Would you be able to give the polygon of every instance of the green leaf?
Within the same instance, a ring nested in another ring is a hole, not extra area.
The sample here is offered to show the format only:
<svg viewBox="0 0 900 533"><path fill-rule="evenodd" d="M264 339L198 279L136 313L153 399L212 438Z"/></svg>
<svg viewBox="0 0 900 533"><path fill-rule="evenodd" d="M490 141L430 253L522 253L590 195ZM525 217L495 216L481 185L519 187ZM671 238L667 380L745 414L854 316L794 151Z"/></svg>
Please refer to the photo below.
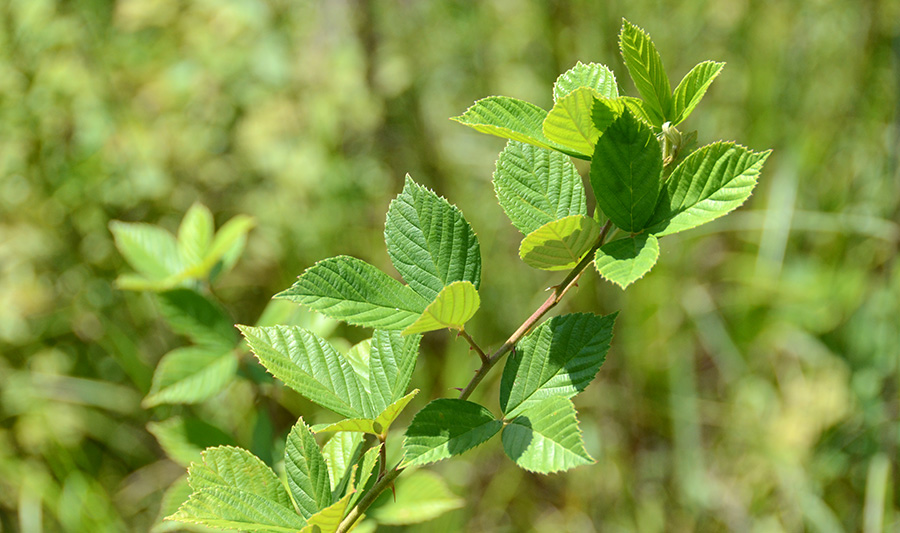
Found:
<svg viewBox="0 0 900 533"><path fill-rule="evenodd" d="M366 389L370 396L373 408L373 412L380 413L389 406L404 397L417 361L419 345L422 336L416 335L403 336L400 332L392 331L375 330L372 338L370 353L368 359L368 378L363 382L367 384Z"/></svg>
<svg viewBox="0 0 900 533"><path fill-rule="evenodd" d="M233 380L237 369L237 359L231 351L220 353L206 347L190 346L173 350L162 357L154 372L151 388L142 403L143 407L148 408L163 404L192 404L204 401L217 394Z"/></svg>
<svg viewBox="0 0 900 533"><path fill-rule="evenodd" d="M346 511L351 494L348 494L333 504L323 509L309 518L308 525L301 530L300 533L334 533L338 529Z"/></svg>
<svg viewBox="0 0 900 533"><path fill-rule="evenodd" d="M163 292L158 295L161 312L174 331L189 338L198 345L207 347L215 351L224 351L233 349L237 341L237 335L232 321L219 306L195 291L188 289L177 289Z"/></svg>
<svg viewBox="0 0 900 533"><path fill-rule="evenodd" d="M635 117L626 109L621 116L609 127L597 143L590 170L590 178L598 205L615 225L625 231L636 232L642 230L653 213L659 195L662 166L662 155L659 143L648 126Z"/></svg>
<svg viewBox="0 0 900 533"><path fill-rule="evenodd" d="M515 227L526 235L547 223L567 216L586 214L586 199L581 177L571 160L561 153L510 140L498 158L493 178L495 191L501 206Z"/></svg>
<svg viewBox="0 0 900 533"><path fill-rule="evenodd" d="M553 97L556 102L578 88L587 87L594 89L602 96L612 99L618 98L618 91L615 77L612 71L604 65L595 63L584 64L579 61L575 66L558 77L553 88Z"/></svg>
<svg viewBox="0 0 900 533"><path fill-rule="evenodd" d="M209 250L201 262L193 266L183 274L188 277L201 278L212 277L228 270L232 267L239 257L245 245L247 234L255 224L254 218L244 215L238 215L229 220L219 229L210 245Z"/></svg>
<svg viewBox="0 0 900 533"><path fill-rule="evenodd" d="M293 496L294 501L302 516L307 519L329 506L333 503L329 473L325 460L311 431L301 418L294 426L288 435L285 446L284 466L289 488Z"/></svg>
<svg viewBox="0 0 900 533"><path fill-rule="evenodd" d="M352 494L348 505L352 508L367 490L368 491L377 480L376 468L379 461L379 446L374 446L366 451L358 464L358 468L356 471L360 476L351 484L355 490Z"/></svg>
<svg viewBox="0 0 900 533"><path fill-rule="evenodd" d="M403 446L404 454L404 465L423 465L435 462L460 454L485 442L501 429L503 422L496 420L491 412L481 405L469 401L454 399L439 399L433 401L417 413L407 430Z"/></svg>
<svg viewBox="0 0 900 533"><path fill-rule="evenodd" d="M671 104L671 87L660 57L651 39L645 31L623 19L623 24L620 36L620 48L630 75L649 110L660 118L654 117L653 125L660 127L664 118L668 117Z"/></svg>
<svg viewBox="0 0 900 533"><path fill-rule="evenodd" d="M302 304L325 315L351 324L374 328L402 330L414 322L424 310L429 302L411 289L364 261L348 256L338 256L318 262L304 272L293 286L275 296Z"/></svg>
<svg viewBox="0 0 900 533"><path fill-rule="evenodd" d="M616 315L597 316L592 314L577 313L554 317L548 320L519 342L514 353L507 361L501 381L500 401L501 407L507 418L517 416L531 404L549 397L571 398L586 388L596 374L605 359L612 337L612 330Z"/></svg>
<svg viewBox="0 0 900 533"><path fill-rule="evenodd" d="M245 531L285 533L298 530L307 524L294 509L288 494L274 472L259 459L245 450L228 446L207 449L202 455L202 463L192 463L189 469L188 483L195 492L170 519L205 525L210 527Z"/></svg>
<svg viewBox="0 0 900 533"><path fill-rule="evenodd" d="M374 419L345 419L316 430L316 433L331 432L355 432L366 433L378 436L385 436L393 422L412 399L418 394L419 390L415 389L409 394L400 399L388 406Z"/></svg>
<svg viewBox="0 0 900 533"><path fill-rule="evenodd" d="M370 356L372 345L372 338L361 341L352 347L346 354L346 358L351 365L365 391L370 392L369 376L370 370ZM378 331L386 331L384 330L375 330Z"/></svg>
<svg viewBox="0 0 900 533"><path fill-rule="evenodd" d="M589 159L596 143L603 131L617 116L619 106L603 97L594 88L582 87L573 91L557 101L543 122L543 133L550 140L579 154L584 158Z"/></svg>
<svg viewBox="0 0 900 533"><path fill-rule="evenodd" d="M637 119L642 121L653 127L654 124L662 122L661 117L655 117L652 111L648 110L644 102L638 98L633 97L623 96L618 99ZM659 131L659 126L655 126L655 131Z"/></svg>
<svg viewBox="0 0 900 533"><path fill-rule="evenodd" d="M174 236L169 232L161 228L147 224L112 221L109 226L114 238L116 247L132 268L150 281L159 281L182 270L183 266L177 243Z"/></svg>
<svg viewBox="0 0 900 533"><path fill-rule="evenodd" d="M177 241L179 252L186 265L198 264L206 255L212 242L215 229L213 215L207 207L196 201L184 216L178 230Z"/></svg>
<svg viewBox="0 0 900 533"><path fill-rule="evenodd" d="M332 493L332 499L336 500L346 493L350 483L355 464L360 455L363 438L362 433L350 432L336 432L327 442L321 451L327 465Z"/></svg>
<svg viewBox="0 0 900 533"><path fill-rule="evenodd" d="M752 193L763 165L772 151L755 152L733 143L719 142L701 148L689 155L673 172L666 182L653 215L648 224L648 232L661 236L687 230L723 216L743 204Z"/></svg>
<svg viewBox="0 0 900 533"><path fill-rule="evenodd" d="M371 510L370 514L381 524L394 526L418 523L433 519L449 511L463 507L465 502L450 491L443 480L436 474L423 470L419 470L408 476L401 476L396 483L396 499L392 499L389 493L381 497L388 503Z"/></svg>
<svg viewBox="0 0 900 533"><path fill-rule="evenodd" d="M475 233L458 209L430 190L417 184L407 175L403 191L390 203L385 226L385 237L388 253L396 269L416 292L429 302L433 301L445 286L456 281L470 281L476 288L480 285L481 271L480 248Z"/></svg>
<svg viewBox="0 0 900 533"><path fill-rule="evenodd" d="M543 122L547 115L547 111L533 104L512 98L501 96L492 96L476 101L463 115L450 119L468 126L480 132L549 149L558 150L576 157L585 158L580 154L575 154L564 148L556 145L543 135Z"/></svg>
<svg viewBox="0 0 900 533"><path fill-rule="evenodd" d="M607 243L597 250L595 257L595 266L602 277L620 286L623 290L629 285L642 277L653 267L659 256L659 247L657 238L653 235L643 233Z"/></svg>
<svg viewBox="0 0 900 533"><path fill-rule="evenodd" d="M672 102L672 124L677 125L687 118L703 97L709 87L724 67L725 63L706 61L694 67L681 81L674 91Z"/></svg>
<svg viewBox="0 0 900 533"><path fill-rule="evenodd" d="M211 446L234 444L233 439L221 430L199 419L192 418L172 417L160 422L148 422L147 427L148 431L155 436L161 447L168 457L177 463L186 467L192 463L200 460L203 450ZM186 495L182 501L188 499Z"/></svg>
<svg viewBox="0 0 900 533"><path fill-rule="evenodd" d="M180 531L184 529L183 525L176 522L168 521L164 521L165 517L174 514L183 503L188 500L193 491L188 484L186 476L182 476L172 483L162 496L158 518L150 530L150 533L162 533L170 531ZM196 456L199 458L199 451Z"/></svg>
<svg viewBox="0 0 900 533"><path fill-rule="evenodd" d="M522 240L519 251L520 258L531 267L544 270L565 270L574 267L595 244L602 228L591 218L584 215L572 215L546 224L529 234Z"/></svg>
<svg viewBox="0 0 900 533"><path fill-rule="evenodd" d="M368 394L360 383L350 363L336 351L328 342L311 332L295 326L254 327L239 325L239 329L243 333L253 352L272 375L305 397L321 406L349 418L371 418L375 416Z"/></svg>
<svg viewBox="0 0 900 533"><path fill-rule="evenodd" d="M562 397L550 397L536 403L532 403L505 427L502 434L502 440L506 454L518 465L528 471L545 474L566 470L585 464L592 464L594 460L585 449L577 421L575 408L570 399Z"/></svg>
<svg viewBox="0 0 900 533"><path fill-rule="evenodd" d="M421 333L445 328L449 328L461 330L466 322L476 313L480 305L480 298L474 285L467 281L456 281L443 288L432 303L428 306L418 320L404 330L403 334Z"/></svg>

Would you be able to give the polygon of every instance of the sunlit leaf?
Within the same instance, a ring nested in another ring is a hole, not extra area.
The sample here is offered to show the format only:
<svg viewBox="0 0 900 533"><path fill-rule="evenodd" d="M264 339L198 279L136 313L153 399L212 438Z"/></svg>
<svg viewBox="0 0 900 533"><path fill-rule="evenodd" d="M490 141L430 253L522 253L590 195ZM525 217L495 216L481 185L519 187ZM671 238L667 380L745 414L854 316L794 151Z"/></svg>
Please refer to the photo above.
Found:
<svg viewBox="0 0 900 533"><path fill-rule="evenodd" d="M220 353L203 346L190 346L175 349L162 357L154 371L152 384L147 396L141 404L146 408L153 407L162 404L192 404L204 401L220 392L233 380L238 366L237 359L231 351Z"/></svg>
<svg viewBox="0 0 900 533"><path fill-rule="evenodd" d="M681 81L674 91L672 102L672 116L671 121L673 125L677 125L687 118L703 97L709 87L724 67L725 63L706 61L694 67Z"/></svg>
<svg viewBox="0 0 900 533"><path fill-rule="evenodd" d="M624 20L620 35L620 48L627 68L642 98L653 115L655 126L661 126L663 119L669 116L671 101L671 87L658 52L648 34L642 29Z"/></svg>
<svg viewBox="0 0 900 533"><path fill-rule="evenodd" d="M284 456L284 466L289 488L299 511L307 519L333 503L329 473L325 460L312 433L301 418L293 427L286 440Z"/></svg>
<svg viewBox="0 0 900 533"><path fill-rule="evenodd" d="M480 305L480 298L474 285L467 281L456 281L443 288L434 300L417 320L403 331L404 334L420 333L447 328L462 329L464 325L477 311Z"/></svg>
<svg viewBox="0 0 900 533"><path fill-rule="evenodd" d="M575 66L558 77L553 88L554 101L559 100L578 88L587 87L594 89L602 96L613 99L618 97L618 91L615 77L612 71L604 65L595 63L584 64L579 61Z"/></svg>
<svg viewBox="0 0 900 533"><path fill-rule="evenodd" d="M566 470L595 462L585 449L572 401L562 397L550 397L539 402L531 403L524 409L503 429L502 440L506 454L518 465L528 471L545 474Z"/></svg>
<svg viewBox="0 0 900 533"><path fill-rule="evenodd" d="M607 243L597 250L595 257L595 266L602 277L618 285L623 289L646 274L656 262L659 256L658 240L655 236L644 233Z"/></svg>
<svg viewBox="0 0 900 533"><path fill-rule="evenodd" d="M184 216L178 230L177 239L178 249L186 265L192 265L200 262L208 253L215 231L213 215L207 207L198 202L193 204Z"/></svg>
<svg viewBox="0 0 900 533"><path fill-rule="evenodd" d="M464 452L488 440L502 428L502 422L496 419L490 411L476 403L455 399L439 399L433 401L417 413L407 430L403 446L404 452L404 463L408 465L423 465L439 461Z"/></svg>
<svg viewBox="0 0 900 533"><path fill-rule="evenodd" d="M519 253L522 260L531 267L544 270L565 270L574 267L595 244L602 228L591 218L583 215L574 215L547 223L526 236L521 242Z"/></svg>

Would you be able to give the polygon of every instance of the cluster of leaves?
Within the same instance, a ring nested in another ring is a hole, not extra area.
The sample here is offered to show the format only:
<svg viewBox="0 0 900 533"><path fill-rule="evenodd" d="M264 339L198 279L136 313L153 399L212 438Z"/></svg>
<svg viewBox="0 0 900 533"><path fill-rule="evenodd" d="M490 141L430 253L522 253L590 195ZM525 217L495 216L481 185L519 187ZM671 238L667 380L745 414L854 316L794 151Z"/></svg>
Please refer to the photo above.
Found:
<svg viewBox="0 0 900 533"><path fill-rule="evenodd" d="M548 474L592 462L582 440L572 398L592 382L609 349L615 315L567 314L536 324L592 261L601 275L624 288L647 273L659 257L658 238L688 229L726 214L748 199L768 152L756 153L733 143L715 143L691 152L690 140L675 128L691 113L722 68L722 63L702 62L672 91L653 43L643 31L625 21L619 45L642 99L620 96L613 73L604 65L580 63L559 78L553 88L554 106L550 111L506 96L481 99L456 120L479 131L510 139L498 160L494 183L499 202L515 226L525 234L519 253L526 264L542 270L570 270L565 282L502 348L488 358L464 329L480 306L481 254L476 234L457 208L407 176L403 190L388 208L384 237L390 258L406 285L358 258L339 256L321 261L304 272L293 286L275 296L306 306L330 318L374 329L373 337L342 354L317 333L298 326L239 326L253 353L272 375L305 397L344 418L340 422L309 428L301 419L288 436L284 459L285 482L249 452L229 447L212 448L188 470L191 495L171 519L222 528L252 531L348 531L371 502L405 469L433 463L467 451L500 433L505 453L523 469ZM483 365L459 398L434 400L417 413L404 434L401 463L391 469L386 462L390 426L418 391L407 392L422 333L446 328L458 330L481 356ZM501 379L500 416L467 398L486 372L512 348ZM569 156L588 160L596 210L588 216L585 190ZM335 433L322 450L313 433Z"/></svg>

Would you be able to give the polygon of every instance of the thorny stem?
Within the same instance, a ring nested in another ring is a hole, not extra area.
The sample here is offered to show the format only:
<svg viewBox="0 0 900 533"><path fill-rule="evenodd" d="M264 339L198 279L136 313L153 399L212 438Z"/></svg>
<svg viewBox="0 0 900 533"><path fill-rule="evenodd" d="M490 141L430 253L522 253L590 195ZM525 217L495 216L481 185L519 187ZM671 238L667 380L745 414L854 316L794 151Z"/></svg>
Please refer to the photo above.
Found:
<svg viewBox="0 0 900 533"><path fill-rule="evenodd" d="M464 337L473 349L477 351L482 360L482 364L466 387L459 395L459 399L466 400L489 372L545 315L562 300L566 294L577 282L584 270L593 260L596 250L603 245L612 226L609 220L602 228L600 235L592 248L585 256L569 273L560 284L552 288L552 293L547 299L509 338L506 342L489 357L483 351L465 330L460 330L460 335ZM377 498L382 492L388 488L404 469L398 466L384 473L386 461L386 449L382 441L380 453L382 465L378 480L373 486L359 501L341 523L335 533L346 533L361 518L362 514Z"/></svg>

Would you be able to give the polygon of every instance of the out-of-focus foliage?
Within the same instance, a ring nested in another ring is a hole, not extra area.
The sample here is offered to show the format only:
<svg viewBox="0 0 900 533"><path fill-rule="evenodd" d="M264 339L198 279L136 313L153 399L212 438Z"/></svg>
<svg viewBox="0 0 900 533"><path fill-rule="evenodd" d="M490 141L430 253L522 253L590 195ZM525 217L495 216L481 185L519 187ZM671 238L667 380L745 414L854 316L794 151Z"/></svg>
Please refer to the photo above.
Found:
<svg viewBox="0 0 900 533"><path fill-rule="evenodd" d="M176 2L143 0L9 0L0 4L0 529L12 531L145 531L155 522L164 490L183 475L183 467L167 457L146 425L183 415L201 419L271 463L297 415L319 423L315 406L262 379L249 358L240 367L246 375L213 399L193 407L141 408L159 357L185 343L166 328L151 297L116 291L112 280L128 270L107 227L111 219L155 223L175 232L182 216L197 199L211 208L218 226L240 212L257 220L243 257L215 289L236 322L255 323L267 300L318 258L348 253L392 272L382 245L383 214L408 173L460 206L477 233L483 250L482 305L469 330L483 345L498 346L544 297L540 289L559 281L552 273L534 272L517 258L519 234L496 205L490 180L502 143L448 121L485 94L504 94L550 107L549 83L579 60L624 68L615 40L623 15L648 31L663 54L668 75L676 81L701 59L728 63L683 130L699 130L699 142L735 137L754 149L775 148L750 205L702 230L668 238L657 266L625 294L594 275L585 275L567 310L621 311L612 350L595 384L578 400L587 448L599 463L558 477L536 478L499 459L500 447L482 446L440 471L467 505L413 531L638 531L691 530L796 531L891 530L900 521L897 452L900 445L900 263L896 260L900 213L900 6L893 0L752 2L544 1L431 2L238 0ZM441 391L464 384L478 363L462 344L441 333L427 335L413 385ZM338 334L357 340L365 334L349 327ZM276 400L254 409L259 392ZM619 76L622 93L636 94Z"/></svg>

